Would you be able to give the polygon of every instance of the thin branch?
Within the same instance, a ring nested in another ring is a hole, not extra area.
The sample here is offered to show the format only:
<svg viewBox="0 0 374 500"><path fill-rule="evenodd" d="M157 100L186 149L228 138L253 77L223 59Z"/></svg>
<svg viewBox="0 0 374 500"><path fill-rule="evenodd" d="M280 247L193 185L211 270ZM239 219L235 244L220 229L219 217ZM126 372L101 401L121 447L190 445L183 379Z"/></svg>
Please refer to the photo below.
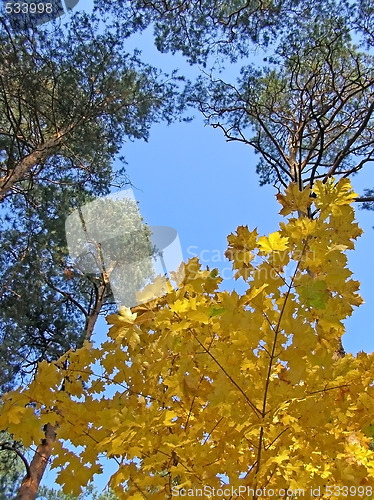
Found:
<svg viewBox="0 0 374 500"><path fill-rule="evenodd" d="M27 460L23 454L13 445L9 443L1 443L0 446L0 450L7 450L15 452L17 455L23 462L25 466L26 470L26 474L27 478L31 478L31 472L29 464Z"/></svg>
<svg viewBox="0 0 374 500"><path fill-rule="evenodd" d="M326 175L323 182L326 183L329 178L333 175L340 165L343 160L349 152L350 148L356 141L365 129L373 113L374 109L374 101L370 106L367 112L365 117L360 126L356 132L347 142L344 148L338 153L332 166Z"/></svg>
<svg viewBox="0 0 374 500"><path fill-rule="evenodd" d="M244 397L249 406L250 406L255 413L258 418L261 414L261 412L256 406L248 397L243 390L231 376L225 369L221 364L215 357L204 345L198 338L191 328L187 329L191 332L195 339L204 350L212 359L219 367L228 378L233 385L237 388Z"/></svg>
<svg viewBox="0 0 374 500"><path fill-rule="evenodd" d="M277 343L278 335L280 331L280 327L281 323L283 317L290 293L301 263L302 258L305 252L308 241L306 238L302 254L299 260L287 290L286 294L279 317L274 335L274 337L267 375L265 384L263 402L261 417L264 418L266 414L266 409L267 399L270 382L271 373L275 356L275 352ZM264 432L264 428L265 427L261 426L259 440L259 446L257 455L257 459L256 474L258 474L260 469L261 461L262 447L262 443ZM254 495L254 500L258 497Z"/></svg>
<svg viewBox="0 0 374 500"><path fill-rule="evenodd" d="M58 293L65 297L75 305L82 313L85 317L87 317L89 313L84 308L77 300L73 298L71 294L60 289L56 286L45 276L44 277L44 278L49 287L51 288Z"/></svg>

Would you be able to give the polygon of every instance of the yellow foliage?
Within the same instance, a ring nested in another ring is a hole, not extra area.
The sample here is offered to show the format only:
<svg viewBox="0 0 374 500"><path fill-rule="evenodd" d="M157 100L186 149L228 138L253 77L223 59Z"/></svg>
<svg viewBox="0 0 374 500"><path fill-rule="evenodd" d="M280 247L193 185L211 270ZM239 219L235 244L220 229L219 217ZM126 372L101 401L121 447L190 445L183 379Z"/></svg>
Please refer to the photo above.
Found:
<svg viewBox="0 0 374 500"><path fill-rule="evenodd" d="M222 280L216 271L202 271L196 257L185 266L183 282L175 289L166 286L164 295L132 310L121 310L107 319L111 326L106 342L98 350L87 344L79 351L66 353L62 361L42 365L30 387L3 396L0 424L26 443L40 439L37 430L47 420L58 424L58 442L55 449L55 466L60 469L58 481L76 493L99 471L99 459L103 455L116 461L118 467L109 484L121 498L170 498L180 487L192 492L205 487L220 489L224 477L230 488L304 489L306 497L310 497L310 488L320 489L319 498L330 498L327 487L362 487L365 493L374 485L374 465L369 436L374 412L374 374L372 354L334 356L345 328L343 322L361 302L358 282L350 278L345 251L354 247L354 241L360 234L350 203L355 196L346 178L336 184L317 182L314 199L308 189L300 193L293 184L279 198L284 216L298 211L300 216L281 223L279 230L265 238L243 226L228 237L229 247L227 253L237 274L246 280L248 287L243 295L217 290ZM78 448L73 452L61 447L65 439ZM316 215L313 220L305 216L313 204ZM248 494L240 498L257 498Z"/></svg>
<svg viewBox="0 0 374 500"><path fill-rule="evenodd" d="M262 236L258 240L258 246L263 252L268 253L276 251L281 251L287 249L288 241L288 237L282 237L278 232L270 234L269 237Z"/></svg>
<svg viewBox="0 0 374 500"><path fill-rule="evenodd" d="M298 183L291 182L287 188L284 195L278 193L277 198L283 207L280 212L281 215L288 215L291 213L296 211L304 214L305 215L313 200L310 195L311 194L309 189L305 189L301 192L299 189Z"/></svg>

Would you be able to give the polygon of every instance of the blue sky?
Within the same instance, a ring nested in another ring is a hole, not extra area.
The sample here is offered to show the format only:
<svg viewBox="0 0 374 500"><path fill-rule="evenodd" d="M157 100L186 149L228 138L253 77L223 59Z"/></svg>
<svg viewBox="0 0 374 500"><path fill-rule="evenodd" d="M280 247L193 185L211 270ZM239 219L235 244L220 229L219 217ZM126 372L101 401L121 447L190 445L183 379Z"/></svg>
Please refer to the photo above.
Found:
<svg viewBox="0 0 374 500"><path fill-rule="evenodd" d="M127 172L135 187L134 192L143 216L149 225L169 225L178 231L185 260L193 255L216 259L219 251L222 257L226 247L228 234L236 230L238 225L248 225L249 229L258 228L259 233L265 234L278 230L280 206L275 198L276 190L270 186L260 186L255 170L258 158L250 147L240 143L226 142L221 131L204 125L203 119L196 110L194 120L190 123L175 123L168 127L163 124L153 125L148 143L141 141L129 142L124 145L123 152L128 163ZM348 253L350 269L354 272L354 279L361 281L361 293L365 302L346 323L347 331L343 339L345 350L355 353L361 350L369 352L374 351L374 337L371 332L374 321L374 265L373 261L374 235L374 212L359 209L359 204L355 204L356 217L365 234L357 241L356 251ZM199 71L187 65L182 57L159 53L153 45L152 32L148 32L129 41L129 50L136 47L142 50L142 60L168 71L178 68L181 73L193 78ZM351 179L354 189L361 194L365 187L374 187L374 165L370 164L358 174ZM222 258L222 262L203 262L211 267L226 267L230 264ZM231 289L234 283L227 283L227 287Z"/></svg>
<svg viewBox="0 0 374 500"><path fill-rule="evenodd" d="M127 173L134 186L134 194L139 203L140 210L148 224L171 226L178 231L185 260L194 255L200 255L210 267L228 268L229 264L223 258L227 235L235 230L238 225L248 225L250 229L257 227L260 234L276 231L281 218L278 214L280 207L275 198L276 191L271 186L260 187L255 172L257 159L250 147L237 143L227 143L220 131L205 127L202 118L195 112L196 118L190 123L176 123L168 127L163 124L153 125L148 143L141 141L125 143L123 150L127 163ZM365 302L346 323L347 331L343 339L345 350L355 353L361 350L369 352L374 351L374 337L372 333L374 321L374 265L373 261L374 235L374 213L356 209L357 220L364 231L354 252L349 252L349 265L354 274L354 278L361 282L361 293ZM143 51L143 60L168 71L177 67L184 73L191 74L191 70L181 57L161 54L154 49L150 32L129 42L129 52L136 46ZM361 194L365 187L374 187L374 165L368 165L361 173L352 179L355 190ZM92 2L81 0L78 7L87 10ZM108 329L102 319L98 328L101 334ZM46 478L50 486L53 480L53 474L49 473ZM230 280L224 283L230 289L235 285ZM222 262L216 262L220 254ZM97 484L104 485L101 479Z"/></svg>
<svg viewBox="0 0 374 500"><path fill-rule="evenodd" d="M128 164L127 171L132 182L139 189L133 189L139 204L141 212L150 225L169 225L178 231L185 260L193 254L201 255L205 259L217 259L217 255L226 249L227 235L235 230L238 225L247 225L251 229L257 226L259 233L266 234L277 230L281 218L278 214L280 207L275 198L275 189L269 186L260 187L255 172L256 158L249 147L236 143L226 143L221 133L205 126L199 117L193 123L177 124L167 127L160 125L153 127L149 143L138 142L127 144L124 150ZM374 238L374 213L358 209L355 214L365 234L358 240L355 252L348 252L349 264L355 278L361 282L361 291L365 302L347 322L347 332L343 339L346 350L356 353L361 350L374 351L374 338L371 333L374 322L374 271L373 258ZM351 180L357 192L361 192L365 186L374 186L374 169L370 164L365 171ZM222 257L222 262L203 262L211 267L227 267L228 263ZM228 287L232 288L232 283L227 283Z"/></svg>

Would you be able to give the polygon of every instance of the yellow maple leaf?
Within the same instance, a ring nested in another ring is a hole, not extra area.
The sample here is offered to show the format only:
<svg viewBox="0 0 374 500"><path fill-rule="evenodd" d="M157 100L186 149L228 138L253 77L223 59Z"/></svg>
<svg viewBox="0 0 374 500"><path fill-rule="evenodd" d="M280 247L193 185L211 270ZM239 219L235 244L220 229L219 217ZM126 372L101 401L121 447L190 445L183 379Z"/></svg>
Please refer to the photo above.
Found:
<svg viewBox="0 0 374 500"><path fill-rule="evenodd" d="M238 226L236 231L236 235L232 233L227 238L228 242L230 246L236 248L240 248L248 250L253 250L255 247L258 234L256 227L253 231L249 231L248 226Z"/></svg>
<svg viewBox="0 0 374 500"><path fill-rule="evenodd" d="M288 462L290 451L285 449L286 450L284 450L276 455L273 459L273 462L280 464L285 461L287 460Z"/></svg>
<svg viewBox="0 0 374 500"><path fill-rule="evenodd" d="M178 416L174 411L168 410L166 410L164 416L164 423L166 426L170 426L175 424L176 423L172 421Z"/></svg>
<svg viewBox="0 0 374 500"><path fill-rule="evenodd" d="M296 211L306 213L309 206L312 204L313 200L310 196L311 190L305 187L301 192L297 183L291 182L285 190L285 194L278 194L277 198L283 207L279 213L282 215L287 215L291 213Z"/></svg>
<svg viewBox="0 0 374 500"><path fill-rule="evenodd" d="M258 239L258 247L265 253L270 253L274 251L282 251L287 249L288 242L289 238L281 236L279 231L272 233L268 236L270 237L263 236Z"/></svg>
<svg viewBox="0 0 374 500"><path fill-rule="evenodd" d="M349 178L341 178L336 185L333 178L324 183L321 181L316 181L313 191L318 196L315 200L315 204L318 208L327 209L334 214L341 214L341 207L345 205L349 205L359 196L353 190Z"/></svg>
<svg viewBox="0 0 374 500"><path fill-rule="evenodd" d="M256 297L266 288L269 286L268 283L264 283L259 287L252 287L248 290L243 298L242 302L245 304L247 304Z"/></svg>
<svg viewBox="0 0 374 500"><path fill-rule="evenodd" d="M117 314L108 315L106 319L108 324L111 324L117 326L131 325L135 322L137 315L137 313L132 313L130 308L124 307L120 307Z"/></svg>

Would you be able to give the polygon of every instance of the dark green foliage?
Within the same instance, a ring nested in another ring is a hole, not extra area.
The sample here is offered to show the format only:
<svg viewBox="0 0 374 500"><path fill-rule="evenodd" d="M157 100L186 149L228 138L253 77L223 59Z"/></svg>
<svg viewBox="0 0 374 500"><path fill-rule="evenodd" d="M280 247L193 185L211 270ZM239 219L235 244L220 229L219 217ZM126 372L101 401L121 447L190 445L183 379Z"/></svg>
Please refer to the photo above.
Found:
<svg viewBox="0 0 374 500"><path fill-rule="evenodd" d="M150 231L140 214L137 203L124 192L122 197L99 198L76 211L68 218L66 227L69 249L74 259L73 269L82 273L92 274L98 277L105 274L109 281L108 285L116 301L123 306L131 307L137 304L136 294L153 276L153 266L152 257L155 251L151 242Z"/></svg>
<svg viewBox="0 0 374 500"><path fill-rule="evenodd" d="M260 70L253 65L242 68L241 76L236 84L228 83L220 79L202 77L195 89L194 97L209 124L222 129L228 139L243 142L252 146L261 157L257 167L261 183L281 183L286 186L290 181L313 185L314 180L328 175L351 175L374 159L374 122L373 118L374 82L374 62L372 57L357 50L351 42L346 28L339 31L336 25L326 21L326 25L312 24L304 27L302 32L294 32L287 41L281 44L269 62Z"/></svg>
<svg viewBox="0 0 374 500"><path fill-rule="evenodd" d="M356 4L357 13L353 19L353 24L358 31L363 34L364 38L364 42L370 47L374 47L374 3L370 0L359 0Z"/></svg>
<svg viewBox="0 0 374 500"><path fill-rule="evenodd" d="M191 64L197 63L205 65L217 56L224 63L237 61L239 59L253 56L254 49L259 46L266 47L278 43L282 37L286 38L291 29L302 20L306 21L323 19L325 15L334 11L351 16L351 9L348 2L343 1L337 6L333 0L326 0L322 2L315 0L247 0L231 0L227 1L213 0L137 0L133 1L123 0L96 0L95 4L102 13L112 12L122 24L124 32L128 33L135 29L141 30L152 24L157 48L162 52L182 52Z"/></svg>
<svg viewBox="0 0 374 500"><path fill-rule="evenodd" d="M83 492L77 497L72 495L62 493L61 491L51 489L44 487L40 488L37 498L39 500L117 500L117 496L109 490L105 491L102 493L98 493L93 486L88 486L90 487L85 488Z"/></svg>
<svg viewBox="0 0 374 500"><path fill-rule="evenodd" d="M8 449L14 446L18 448L22 453L24 449L18 444L13 442L8 433L4 432L0 432L0 500L8 500L15 497L20 484L21 479L25 475L26 471L25 467L20 457L13 451Z"/></svg>
<svg viewBox="0 0 374 500"><path fill-rule="evenodd" d="M80 344L86 320L85 316L76 304L88 309L89 298L92 291L92 283L78 275L68 280L66 274L68 263L64 223L66 217L73 205L86 199L89 195L72 186L69 191L62 191L58 185L37 186L26 198L13 199L3 219L2 237L0 241L0 258L1 266L0 281L2 285L0 297L0 360L1 368L0 382L3 389L34 370L39 359L54 359L70 348ZM65 296L56 290L66 291Z"/></svg>
<svg viewBox="0 0 374 500"><path fill-rule="evenodd" d="M104 205L111 215L111 226L105 221L105 232L116 236L116 228L123 228L124 234L109 241L108 249L103 245L105 264L99 261L88 269L71 261L68 251L65 230L66 219L73 210L90 202L93 198L93 192L83 191L77 186L72 185L66 190L58 184L39 184L25 197L13 197L6 202L2 225L3 229L0 244L0 281L2 285L0 292L0 386L5 390L35 370L38 361L55 359L69 349L81 346L84 339L89 337L92 332L87 333L88 321L95 323L98 314L105 314L113 310L115 306L110 284L103 285L103 273L118 266L129 255L128 235L132 228L137 231L144 226L135 202L124 204L102 200L96 201L96 215L99 225L103 221ZM142 254L139 258L135 255L131 264L133 270L130 274L124 269L114 282L123 281L127 291L129 279L133 278L133 287L138 289L151 277L152 271L149 261L145 262L140 257L152 254L152 250L149 246L137 250ZM103 296L98 299L99 287Z"/></svg>
<svg viewBox="0 0 374 500"><path fill-rule="evenodd" d="M354 174L374 159L374 144L373 127L374 73L373 56L364 48L372 43L374 11L371 2L364 0L354 3L343 0L306 1L286 0L280 2L266 1L179 1L149 0L125 1L97 0L96 5L104 11L112 9L124 30L143 29L152 23L156 45L160 51L182 52L192 64L198 63L211 68L186 89L185 96L192 106L198 106L211 126L222 130L227 140L243 142L251 146L260 157L257 168L261 184L270 183L287 185L291 180L301 185L312 184L316 178ZM232 63L242 63L239 80L233 78L238 69Z"/></svg>
<svg viewBox="0 0 374 500"><path fill-rule="evenodd" d="M66 182L78 184L84 189L89 184L99 191L107 190L111 177L111 162L119 150L125 137L146 139L151 124L162 119L169 121L173 118L175 107L175 86L173 82L163 83L164 78L156 69L142 64L137 56L126 53L123 42L114 29L101 31L99 20L84 14L76 14L66 29L57 26L13 33L4 19L0 25L0 41L2 48L0 59L1 76L0 97L1 116L0 121L0 195L6 196L32 188L37 180L53 180L64 175ZM28 181L27 186L19 184Z"/></svg>
<svg viewBox="0 0 374 500"><path fill-rule="evenodd" d="M364 197L367 198L367 201L364 201L362 208L364 208L370 210L374 210L374 189L365 189L364 193Z"/></svg>
<svg viewBox="0 0 374 500"><path fill-rule="evenodd" d="M73 209L109 192L111 186L122 187L126 184L125 170L114 170L113 165L126 138L146 140L152 123L162 120L172 121L180 108L176 98L177 79L163 75L156 69L141 63L137 56L126 53L124 42L115 27L105 28L96 16L77 13L65 28L56 24L39 26L36 30L13 31L6 18L0 20L0 145L0 199L2 203L0 214L0 385L3 391L34 369L38 360L55 358L70 348L79 346L83 340L89 316L91 332L98 314L113 307L110 288L100 283L100 277L94 278L71 268L67 250L64 225L66 218Z"/></svg>

